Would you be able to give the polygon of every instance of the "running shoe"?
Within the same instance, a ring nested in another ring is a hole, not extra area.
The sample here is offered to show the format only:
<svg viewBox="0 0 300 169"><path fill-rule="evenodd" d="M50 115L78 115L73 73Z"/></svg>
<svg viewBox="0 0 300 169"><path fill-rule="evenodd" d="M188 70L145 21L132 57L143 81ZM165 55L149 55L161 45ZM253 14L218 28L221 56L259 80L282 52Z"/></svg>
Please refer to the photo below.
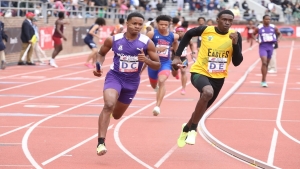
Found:
<svg viewBox="0 0 300 169"><path fill-rule="evenodd" d="M183 128L185 127L186 123L182 124L181 132L179 137L177 141L177 143L178 147L182 148L183 147L186 145L186 141L185 143L188 133L187 132L183 132Z"/></svg>
<svg viewBox="0 0 300 169"><path fill-rule="evenodd" d="M197 136L197 132L195 130L191 130L190 132L189 130L187 137L185 141L186 144L193 145L195 144L196 136Z"/></svg>
<svg viewBox="0 0 300 169"><path fill-rule="evenodd" d="M268 87L267 83L265 82L261 82L261 86L264 87Z"/></svg>
<svg viewBox="0 0 300 169"><path fill-rule="evenodd" d="M154 116L158 116L160 113L160 107L156 106L153 110L153 114Z"/></svg>
<svg viewBox="0 0 300 169"><path fill-rule="evenodd" d="M181 91L181 95L185 95L185 90L183 88Z"/></svg>
<svg viewBox="0 0 300 169"><path fill-rule="evenodd" d="M49 63L51 67L52 66L56 68L58 67L54 59L50 59Z"/></svg>
<svg viewBox="0 0 300 169"><path fill-rule="evenodd" d="M106 154L107 150L105 144L99 144L97 148L97 154L98 156L102 156L102 155Z"/></svg>

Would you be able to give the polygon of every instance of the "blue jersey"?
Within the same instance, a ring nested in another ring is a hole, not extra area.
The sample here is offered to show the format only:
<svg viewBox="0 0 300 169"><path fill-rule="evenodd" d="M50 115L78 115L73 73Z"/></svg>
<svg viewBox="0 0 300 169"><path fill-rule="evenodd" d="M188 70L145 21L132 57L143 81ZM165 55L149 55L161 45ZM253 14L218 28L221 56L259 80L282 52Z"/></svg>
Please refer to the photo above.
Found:
<svg viewBox="0 0 300 169"><path fill-rule="evenodd" d="M155 28L154 33L152 40L154 43L157 49L159 47L164 47L167 49L164 51L160 51L162 52L157 51L159 57L161 62L164 62L170 60L171 48L174 41L174 34L171 32L169 32L169 35L165 36L161 35L157 29L156 30Z"/></svg>
<svg viewBox="0 0 300 169"><path fill-rule="evenodd" d="M89 33L92 28L93 28L95 24L94 24L88 29L87 36L86 34L85 40L93 40L93 35L92 35ZM98 32L98 29L96 29L94 33L95 34L99 33Z"/></svg>

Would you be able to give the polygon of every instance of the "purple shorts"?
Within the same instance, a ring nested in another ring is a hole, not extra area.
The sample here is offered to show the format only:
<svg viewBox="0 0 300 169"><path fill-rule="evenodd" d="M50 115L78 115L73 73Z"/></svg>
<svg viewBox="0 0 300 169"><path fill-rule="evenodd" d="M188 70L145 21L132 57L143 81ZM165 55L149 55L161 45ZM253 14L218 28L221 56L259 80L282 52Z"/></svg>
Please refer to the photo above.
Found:
<svg viewBox="0 0 300 169"><path fill-rule="evenodd" d="M274 49L273 44L275 43L260 43L259 46L259 53L260 57L268 57L266 58L271 59L273 52Z"/></svg>
<svg viewBox="0 0 300 169"><path fill-rule="evenodd" d="M139 76L135 78L133 77L126 77L123 73L115 72L111 70L107 73L105 80L104 87L103 91L107 89L115 89L119 94L119 96L118 101L119 101L125 104L130 104L135 96L140 82L140 78Z"/></svg>

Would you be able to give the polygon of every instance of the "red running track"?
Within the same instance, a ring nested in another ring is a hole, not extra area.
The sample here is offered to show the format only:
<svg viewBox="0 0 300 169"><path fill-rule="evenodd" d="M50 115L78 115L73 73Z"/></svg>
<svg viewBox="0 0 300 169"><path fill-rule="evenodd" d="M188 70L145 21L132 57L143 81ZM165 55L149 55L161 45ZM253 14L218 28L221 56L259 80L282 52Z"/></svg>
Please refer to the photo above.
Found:
<svg viewBox="0 0 300 169"><path fill-rule="evenodd" d="M155 100L155 92L150 88L146 72L144 72L139 90L132 104L121 120L111 120L106 142L108 150L107 155L100 157L96 155L97 133L97 120L103 105L102 92L104 77L100 78L93 77L92 70L82 66L86 56L72 58L58 59L57 63L60 67L55 69L45 66L14 66L0 72L0 150L2 154L0 160L0 168L100 168L181 168L186 167L209 168L253 168L253 166L229 155L217 149L204 139L198 135L196 145L177 148L176 143L182 123L186 122L191 114L199 96L198 92L189 83L185 96L180 95L180 82L171 76L167 82L167 92L161 108L161 114L157 117L152 116ZM226 112L218 113L224 109L227 102L207 120L207 127L210 132L223 142L242 152L267 162L262 151L266 150L267 156L271 141L264 143L268 138L264 138L260 144L258 139L253 143L254 138L247 138L247 131L258 127L251 125L244 125L246 116L235 121L220 118L230 118L234 115L242 116L240 108L230 109L231 116ZM239 68L232 67L221 94L218 99L228 90L257 59L257 45L252 51L246 49L244 54L245 58L243 63ZM290 143L285 144L284 140L290 140L279 132L276 151L281 153L275 156L274 165L281 167L285 162L293 159L284 157L283 147ZM292 129L297 122L287 123L292 118L296 118L283 113L281 119L283 128L294 137L299 139L299 135ZM266 131L270 133L264 136L272 136L276 124L273 118L274 128L262 127L250 135L261 136L260 132ZM283 59L278 66L280 67L277 79L286 66L288 57L280 58L278 53L278 60ZM106 73L113 58L108 57L105 62L104 69ZM243 95L234 94L228 101L238 96L239 100L231 103L240 103ZM247 146L258 143L261 148L254 152L252 147ZM252 90L258 91L263 90L256 84L252 84ZM280 94L283 84L275 83L278 89ZM298 100L289 96L287 91L285 100ZM273 100L265 100L266 104L271 104ZM261 103L254 106L265 108ZM251 99L252 95L247 95L247 101ZM291 42L282 42L282 44L290 45ZM251 84L247 82L238 90L242 90L244 85ZM272 83L267 90L272 90ZM253 75L257 82L258 76ZM245 139L240 142L236 139ZM262 123L268 127L267 122ZM253 71L259 71L256 67ZM282 144L282 150L278 146ZM257 101L252 99L253 104ZM271 98L281 96L275 95ZM284 106L282 112L286 111ZM232 127L233 122L237 124ZM295 88L291 93L295 93ZM246 132L241 132L242 128ZM297 101L288 101L293 103Z"/></svg>

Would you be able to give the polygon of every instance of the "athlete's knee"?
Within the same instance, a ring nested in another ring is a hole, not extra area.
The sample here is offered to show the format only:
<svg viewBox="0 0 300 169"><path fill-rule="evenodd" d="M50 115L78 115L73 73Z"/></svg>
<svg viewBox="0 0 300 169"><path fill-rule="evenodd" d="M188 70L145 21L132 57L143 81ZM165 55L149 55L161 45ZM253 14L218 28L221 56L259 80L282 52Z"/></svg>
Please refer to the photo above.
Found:
<svg viewBox="0 0 300 169"><path fill-rule="evenodd" d="M104 105L103 109L108 112L112 112L114 108L115 104L114 102L110 101L106 101L106 103Z"/></svg>
<svg viewBox="0 0 300 169"><path fill-rule="evenodd" d="M116 120L120 119L122 116L114 114L115 113L112 113L112 117Z"/></svg>
<svg viewBox="0 0 300 169"><path fill-rule="evenodd" d="M267 61L263 61L262 64L262 66L268 66L268 65Z"/></svg>
<svg viewBox="0 0 300 169"><path fill-rule="evenodd" d="M201 98L202 99L206 101L208 101L212 99L214 92L213 88L210 86L205 86L204 88L203 86Z"/></svg>

